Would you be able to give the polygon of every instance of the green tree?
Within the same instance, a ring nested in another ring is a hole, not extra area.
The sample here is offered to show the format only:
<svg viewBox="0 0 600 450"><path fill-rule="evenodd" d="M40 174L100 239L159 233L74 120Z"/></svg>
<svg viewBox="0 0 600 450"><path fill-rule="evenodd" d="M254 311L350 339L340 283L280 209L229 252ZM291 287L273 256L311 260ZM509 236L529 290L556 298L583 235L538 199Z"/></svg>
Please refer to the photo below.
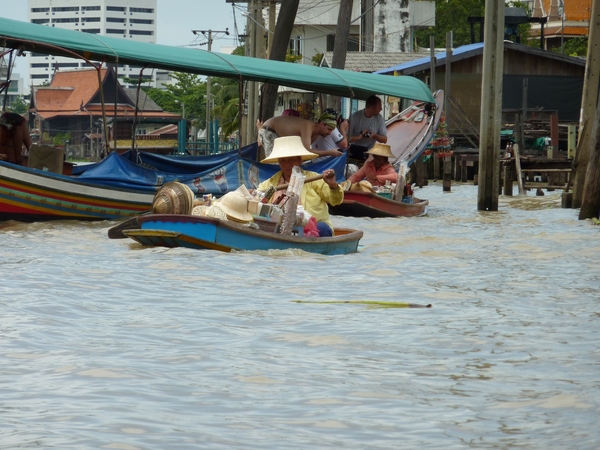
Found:
<svg viewBox="0 0 600 450"><path fill-rule="evenodd" d="M239 130L239 85L237 79L223 78L213 78L211 81L211 90L214 92L213 99L214 106L212 110L213 117L219 120L221 129L221 140L225 140L231 135ZM245 46L239 46L231 53L240 56L245 56Z"/></svg>
<svg viewBox="0 0 600 450"><path fill-rule="evenodd" d="M67 143L66 142L71 140L71 133L69 132L64 132L66 133L61 133L57 134L53 137L52 138L52 144L55 146L63 146Z"/></svg>
<svg viewBox="0 0 600 450"><path fill-rule="evenodd" d="M586 58L587 54L588 38L570 38L564 40L563 51L564 55L575 56L582 56ZM562 48L558 47L552 49L552 51L560 53Z"/></svg>
<svg viewBox="0 0 600 450"><path fill-rule="evenodd" d="M7 110L14 113L22 115L28 111L29 107L29 103L25 101L24 97L23 96L19 96L8 108L7 106Z"/></svg>
<svg viewBox="0 0 600 450"><path fill-rule="evenodd" d="M485 0L435 0L436 6L436 26L418 30L415 34L418 46L428 48L430 35L435 36L435 47L444 47L446 43L446 35L448 31L453 31L453 43L454 47L465 45L471 43L471 29L467 18L473 16L483 17L485 12ZM478 28L476 28L477 37L479 32Z"/></svg>
<svg viewBox="0 0 600 450"><path fill-rule="evenodd" d="M203 126L206 119L206 82L201 79L198 75L188 73L176 72L172 75L176 82L174 85L167 85L164 90L152 88L145 91L163 110L183 115L185 109L185 117L196 121Z"/></svg>

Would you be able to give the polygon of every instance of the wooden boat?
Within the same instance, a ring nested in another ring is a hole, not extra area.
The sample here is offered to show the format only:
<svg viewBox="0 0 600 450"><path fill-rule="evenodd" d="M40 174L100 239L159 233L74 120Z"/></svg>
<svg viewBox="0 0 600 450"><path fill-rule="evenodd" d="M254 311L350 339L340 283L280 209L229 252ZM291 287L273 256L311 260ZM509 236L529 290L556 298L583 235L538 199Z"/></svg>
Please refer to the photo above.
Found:
<svg viewBox="0 0 600 450"><path fill-rule="evenodd" d="M26 222L57 220L117 220L138 215L151 209L154 196L159 188L167 182L176 181L187 185L195 195L211 194L219 196L244 184L248 189L256 188L256 178L267 179L278 170L277 166L255 162L258 146L254 143L239 150L213 156L184 158L155 155L138 152L135 158L137 163L131 162L129 156L113 152L100 163L89 165L87 170L74 176L59 174L0 161L0 220L16 220ZM322 171L331 167L338 173L343 173L345 158L329 158L320 162L311 164L311 170Z"/></svg>
<svg viewBox="0 0 600 450"><path fill-rule="evenodd" d="M335 237L310 237L290 235L282 235L271 230L250 228L236 223L202 216L172 214L168 215L149 214L137 217L140 228L121 230L124 235L144 245L150 246L175 247L216 250L224 252L238 251L279 250L299 249L308 252L328 255L349 254L357 251L359 240L363 237L363 232L358 230L339 228L335 228Z"/></svg>
<svg viewBox="0 0 600 450"><path fill-rule="evenodd" d="M0 220L38 221L64 219L89 220L115 220L139 214L151 208L154 191L142 191L87 183L71 177L23 167L0 161Z"/></svg>
<svg viewBox="0 0 600 450"><path fill-rule="evenodd" d="M394 166L399 167L401 163L409 166L420 156L427 147L434 135L440 120L444 103L444 94L441 89L434 93L435 104L432 105L431 114L424 112L427 104L423 102L416 102L408 108L386 122L388 141L396 160L390 159ZM351 191L345 191L343 204L335 206L329 206L330 213L334 215L377 218L384 217L405 217L418 216L426 214L429 200L419 200L412 204L405 203L386 198L371 192Z"/></svg>
<svg viewBox="0 0 600 450"><path fill-rule="evenodd" d="M415 199L415 203L409 204L389 199L371 192L349 191L344 192L344 200L340 205L328 207L331 214L344 216L377 218L384 217L397 217L402 216L406 217L426 215L429 200Z"/></svg>
<svg viewBox="0 0 600 450"><path fill-rule="evenodd" d="M431 116L423 112L427 104L423 102L416 102L412 105L386 122L386 128L388 140L392 152L396 158L393 163L397 166L401 162L405 162L407 166L413 163L423 152L427 147L432 139L439 124L444 105L444 93L441 89L434 93L435 104L431 112Z"/></svg>

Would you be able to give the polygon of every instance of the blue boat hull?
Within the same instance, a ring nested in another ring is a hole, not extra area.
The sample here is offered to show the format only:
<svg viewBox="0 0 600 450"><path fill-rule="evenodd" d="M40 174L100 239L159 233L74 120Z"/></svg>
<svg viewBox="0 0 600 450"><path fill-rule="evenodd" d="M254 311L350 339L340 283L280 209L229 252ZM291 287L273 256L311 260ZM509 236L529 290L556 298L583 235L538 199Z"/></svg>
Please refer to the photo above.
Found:
<svg viewBox="0 0 600 450"><path fill-rule="evenodd" d="M363 237L363 231L347 229L335 229L336 236L330 237L311 237L283 235L269 231L253 229L230 222L206 217L185 215L151 215L138 216L139 229L125 230L125 235L145 245L172 247L184 247L198 249L210 249L228 252L233 251L278 250L298 249L309 252L329 255L344 254L357 252L359 240Z"/></svg>

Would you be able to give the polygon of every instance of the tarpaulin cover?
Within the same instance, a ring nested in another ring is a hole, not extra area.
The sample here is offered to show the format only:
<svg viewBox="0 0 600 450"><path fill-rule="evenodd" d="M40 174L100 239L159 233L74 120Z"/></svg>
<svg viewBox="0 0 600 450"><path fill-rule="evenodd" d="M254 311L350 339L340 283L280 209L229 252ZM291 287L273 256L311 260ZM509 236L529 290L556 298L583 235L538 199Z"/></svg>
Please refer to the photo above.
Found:
<svg viewBox="0 0 600 450"><path fill-rule="evenodd" d="M101 162L94 165L80 175L79 180L100 185L148 191L154 191L164 183L175 181L188 185L196 195L211 194L218 196L244 185L249 189L255 189L261 181L268 179L280 169L278 164L261 164L252 159L239 157L238 152L234 151L212 157L174 157L146 154L141 155L145 165L139 165L130 161L128 157L113 152ZM324 157L315 162L308 162L303 165L304 169L320 173L330 168L335 170L338 181L343 181L347 159L345 155L340 157ZM257 152L257 143L245 147L242 153L252 156ZM156 170L149 167L154 163L162 168L183 169L179 172ZM192 167L197 167L198 171L194 172ZM200 163L192 161L202 159Z"/></svg>

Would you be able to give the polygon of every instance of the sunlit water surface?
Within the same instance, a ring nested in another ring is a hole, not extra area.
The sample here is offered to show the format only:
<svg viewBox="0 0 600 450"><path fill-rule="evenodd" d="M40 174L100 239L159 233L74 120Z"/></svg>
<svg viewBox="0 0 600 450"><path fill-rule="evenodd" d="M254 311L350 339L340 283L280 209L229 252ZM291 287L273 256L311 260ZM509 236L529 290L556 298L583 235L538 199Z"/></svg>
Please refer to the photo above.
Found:
<svg viewBox="0 0 600 450"><path fill-rule="evenodd" d="M58 448L157 449L457 448L596 449L600 444L600 239L600 227L577 219L578 210L560 209L560 193L500 199L499 212L477 212L477 187L462 184L445 194L438 183L416 192L431 201L428 216L416 218L370 219L333 217L336 225L365 230L358 254L326 257L299 252L229 254L181 249L145 248L129 240L108 240L107 231L115 222L0 223L0 449ZM322 303L359 300L432 304L433 308L379 308L359 303Z"/></svg>

